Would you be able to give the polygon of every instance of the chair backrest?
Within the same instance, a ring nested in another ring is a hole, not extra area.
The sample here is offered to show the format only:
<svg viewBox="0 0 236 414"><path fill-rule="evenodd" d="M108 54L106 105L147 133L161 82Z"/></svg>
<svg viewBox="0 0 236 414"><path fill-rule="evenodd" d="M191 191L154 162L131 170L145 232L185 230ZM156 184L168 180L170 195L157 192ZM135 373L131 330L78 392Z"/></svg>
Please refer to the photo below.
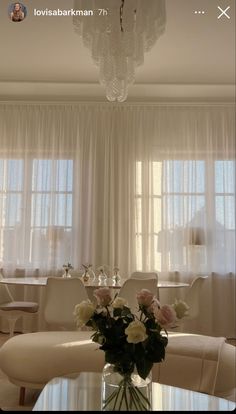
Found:
<svg viewBox="0 0 236 414"><path fill-rule="evenodd" d="M155 272L146 272L136 271L131 274L130 278L141 279L156 278L158 281L158 274Z"/></svg>
<svg viewBox="0 0 236 414"><path fill-rule="evenodd" d="M157 299L159 299L159 295L158 280L158 274L155 272L146 272L136 271L132 273L130 277L131 279L136 278L134 279L139 279L143 280L156 278L157 284L157 290L156 295Z"/></svg>
<svg viewBox="0 0 236 414"><path fill-rule="evenodd" d="M0 304L11 302L14 300L8 288L5 284L1 283L0 284ZM0 274L0 280L2 280L4 279L1 273Z"/></svg>
<svg viewBox="0 0 236 414"><path fill-rule="evenodd" d="M147 289L151 291L156 297L158 292L158 291L156 278L140 279L130 278L125 281L122 286L119 292L119 296L127 300L129 306L132 312L137 313L138 309L138 304L136 296L138 292L139 292L143 289Z"/></svg>
<svg viewBox="0 0 236 414"><path fill-rule="evenodd" d="M187 319L192 319L197 317L199 313L199 305L201 294L201 290L203 286L204 283L208 277L209 276L197 276L192 282L187 293L186 298L186 302L189 306L190 307L189 312L189 318Z"/></svg>
<svg viewBox="0 0 236 414"><path fill-rule="evenodd" d="M79 303L84 300L88 300L86 289L82 281L78 278L66 278L48 277L46 287L44 314L45 321L54 328L58 328L70 330L76 330L76 325L73 313L75 305Z"/></svg>

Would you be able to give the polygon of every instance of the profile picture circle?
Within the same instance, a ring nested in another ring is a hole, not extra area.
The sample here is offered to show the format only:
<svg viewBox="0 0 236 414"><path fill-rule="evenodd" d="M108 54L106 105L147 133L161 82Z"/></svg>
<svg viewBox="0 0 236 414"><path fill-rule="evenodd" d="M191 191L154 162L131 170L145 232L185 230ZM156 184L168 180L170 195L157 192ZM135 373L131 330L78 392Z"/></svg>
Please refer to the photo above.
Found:
<svg viewBox="0 0 236 414"><path fill-rule="evenodd" d="M8 14L11 21L16 22L20 22L24 20L27 15L27 9L25 5L19 2L15 2L15 3L10 4L8 10Z"/></svg>

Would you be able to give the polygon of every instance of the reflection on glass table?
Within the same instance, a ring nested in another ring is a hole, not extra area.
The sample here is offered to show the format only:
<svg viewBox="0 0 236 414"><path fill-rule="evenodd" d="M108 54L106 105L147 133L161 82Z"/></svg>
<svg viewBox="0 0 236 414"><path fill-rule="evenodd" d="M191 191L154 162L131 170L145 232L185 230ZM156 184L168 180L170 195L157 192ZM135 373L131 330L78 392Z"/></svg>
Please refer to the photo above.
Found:
<svg viewBox="0 0 236 414"><path fill-rule="evenodd" d="M101 374L97 373L81 373L78 377L74 379L62 377L51 380L44 388L39 396L33 411L101 411ZM236 407L235 403L224 399L197 392L187 390L175 387L153 383L152 394L152 411L233 411Z"/></svg>

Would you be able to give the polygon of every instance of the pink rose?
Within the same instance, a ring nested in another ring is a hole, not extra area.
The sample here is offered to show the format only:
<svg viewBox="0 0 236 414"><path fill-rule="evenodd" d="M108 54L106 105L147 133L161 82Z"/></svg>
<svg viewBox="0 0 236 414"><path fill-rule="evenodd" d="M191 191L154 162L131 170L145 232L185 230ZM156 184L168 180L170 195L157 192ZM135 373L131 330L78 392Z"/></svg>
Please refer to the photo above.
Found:
<svg viewBox="0 0 236 414"><path fill-rule="evenodd" d="M104 306L108 306L110 303L112 299L111 297L110 290L108 287L104 287L102 288L96 289L94 292L94 296L95 296L99 305Z"/></svg>
<svg viewBox="0 0 236 414"><path fill-rule="evenodd" d="M155 318L160 325L164 328L170 327L176 320L176 313L172 306L168 305L164 305L159 309L157 308L154 313L155 317Z"/></svg>
<svg viewBox="0 0 236 414"><path fill-rule="evenodd" d="M146 289L142 289L139 293L138 292L136 296L137 298L138 304L142 306L149 307L151 304L154 298L154 296L150 291Z"/></svg>
<svg viewBox="0 0 236 414"><path fill-rule="evenodd" d="M161 305L157 298L154 297L154 298L151 304L147 309L147 310L149 313L153 313L153 314L157 311L158 311L159 308L161 308Z"/></svg>

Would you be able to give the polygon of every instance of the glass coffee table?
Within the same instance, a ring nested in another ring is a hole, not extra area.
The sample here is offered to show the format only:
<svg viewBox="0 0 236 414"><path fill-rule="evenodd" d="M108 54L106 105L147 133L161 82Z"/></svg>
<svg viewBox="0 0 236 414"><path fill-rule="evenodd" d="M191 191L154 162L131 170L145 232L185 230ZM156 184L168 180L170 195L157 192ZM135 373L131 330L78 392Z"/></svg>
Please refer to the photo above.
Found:
<svg viewBox="0 0 236 414"><path fill-rule="evenodd" d="M61 377L55 378L48 383L43 389L39 396L37 401L32 411L101 411L101 373L82 373L75 378ZM224 399L197 392L187 390L175 387L160 384L154 382L152 390L152 411L233 411L236 407L235 403Z"/></svg>

